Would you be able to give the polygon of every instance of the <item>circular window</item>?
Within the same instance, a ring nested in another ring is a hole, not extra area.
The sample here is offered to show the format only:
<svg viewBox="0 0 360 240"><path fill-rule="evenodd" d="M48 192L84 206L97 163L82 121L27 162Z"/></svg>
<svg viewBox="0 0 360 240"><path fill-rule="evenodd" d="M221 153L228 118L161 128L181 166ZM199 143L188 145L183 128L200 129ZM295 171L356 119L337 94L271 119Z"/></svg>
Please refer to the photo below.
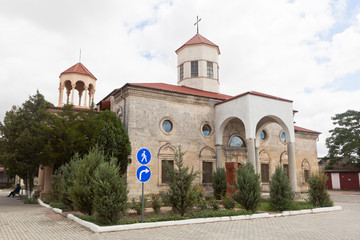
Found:
<svg viewBox="0 0 360 240"><path fill-rule="evenodd" d="M242 139L238 136L233 136L230 141L230 147L243 147L244 145L244 143Z"/></svg>
<svg viewBox="0 0 360 240"><path fill-rule="evenodd" d="M285 143L286 139L285 133L283 132L280 133L280 138L281 142Z"/></svg>
<svg viewBox="0 0 360 240"><path fill-rule="evenodd" d="M204 124L202 128L202 131L205 136L209 136L210 135L212 130L210 125L208 124Z"/></svg>
<svg viewBox="0 0 360 240"><path fill-rule="evenodd" d="M266 131L264 129L262 132L261 130L260 137L263 141L264 140L266 139L267 135Z"/></svg>
<svg viewBox="0 0 360 240"><path fill-rule="evenodd" d="M173 125L171 121L169 120L164 120L162 123L162 128L164 132L168 133L172 131L173 127Z"/></svg>

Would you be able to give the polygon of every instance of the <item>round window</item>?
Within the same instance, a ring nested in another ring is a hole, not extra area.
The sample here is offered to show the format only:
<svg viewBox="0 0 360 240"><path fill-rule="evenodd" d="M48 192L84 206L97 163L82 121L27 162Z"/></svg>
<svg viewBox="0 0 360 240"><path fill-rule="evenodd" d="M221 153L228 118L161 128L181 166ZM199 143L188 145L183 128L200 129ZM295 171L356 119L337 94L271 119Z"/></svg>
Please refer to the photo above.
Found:
<svg viewBox="0 0 360 240"><path fill-rule="evenodd" d="M209 136L211 134L211 130L212 130L209 124L204 124L202 128L202 131L205 136Z"/></svg>
<svg viewBox="0 0 360 240"><path fill-rule="evenodd" d="M171 132L171 131L173 128L172 122L169 120L164 120L162 123L162 129L167 133Z"/></svg>
<svg viewBox="0 0 360 240"><path fill-rule="evenodd" d="M286 137L284 132L281 132L280 136L280 140L283 142L287 141L286 140Z"/></svg>
<svg viewBox="0 0 360 240"><path fill-rule="evenodd" d="M260 137L263 141L264 140L266 139L267 135L266 131L263 130L262 132L261 130Z"/></svg>
<svg viewBox="0 0 360 240"><path fill-rule="evenodd" d="M240 137L236 136L235 136L231 138L230 142L230 146L233 147L242 147L244 146L244 142L243 141Z"/></svg>

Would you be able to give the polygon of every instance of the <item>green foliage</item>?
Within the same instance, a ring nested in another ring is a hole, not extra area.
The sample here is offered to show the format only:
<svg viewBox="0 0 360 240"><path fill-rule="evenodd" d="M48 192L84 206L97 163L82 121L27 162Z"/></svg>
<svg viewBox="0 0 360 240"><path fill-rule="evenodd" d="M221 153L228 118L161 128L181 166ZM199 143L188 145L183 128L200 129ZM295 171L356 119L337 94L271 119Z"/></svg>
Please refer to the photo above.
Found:
<svg viewBox="0 0 360 240"><path fill-rule="evenodd" d="M168 192L160 191L159 194L161 201L162 202L164 206L171 206L170 200L170 196L169 196Z"/></svg>
<svg viewBox="0 0 360 240"><path fill-rule="evenodd" d="M202 198L200 199L199 199L197 203L197 207L201 210L206 210L208 207L208 203L206 199Z"/></svg>
<svg viewBox="0 0 360 240"><path fill-rule="evenodd" d="M50 195L51 200L55 202L59 202L62 194L62 179L63 177L61 173L62 172L56 171L55 174L52 175L51 184L51 188L49 193Z"/></svg>
<svg viewBox="0 0 360 240"><path fill-rule="evenodd" d="M134 197L133 199L132 197L132 201L130 205L130 209L135 210L137 215L141 215L142 213L142 196L140 196L140 199L137 203ZM144 201L144 209L147 203L147 199L145 196Z"/></svg>
<svg viewBox="0 0 360 240"><path fill-rule="evenodd" d="M292 211L300 210L305 209L313 209L315 206L312 204L306 201L300 201L292 200L287 210ZM280 211L274 208L273 208L270 202L270 199L262 199L262 200L258 208L256 209L259 211L264 211L273 212Z"/></svg>
<svg viewBox="0 0 360 240"><path fill-rule="evenodd" d="M155 213L159 213L161 208L161 202L160 195L158 194L154 194L154 193L150 195L151 197L151 201L152 207Z"/></svg>
<svg viewBox="0 0 360 240"><path fill-rule="evenodd" d="M308 201L317 207L328 207L333 206L333 201L331 200L326 188L326 183L328 178L326 174L322 173L316 173L311 175L308 182L309 186L309 190L308 197L309 195Z"/></svg>
<svg viewBox="0 0 360 240"><path fill-rule="evenodd" d="M46 107L51 105L51 103L47 102L42 94L40 94L38 90L35 95L29 97L29 99L23 103L21 107L13 106L11 110L6 112L6 114L2 124L0 120L0 165L4 167L7 174L11 177L17 175L24 179L26 185L25 189L31 192L33 188L33 180L38 172L39 165L44 163L44 159L40 156L43 149L44 143L41 133L39 130L41 122L45 119L46 115L45 111Z"/></svg>
<svg viewBox="0 0 360 240"><path fill-rule="evenodd" d="M278 211L283 211L289 209L291 203L294 197L293 196L291 185L286 173L283 169L281 165L277 166L273 175L272 176L270 183L270 203L273 209L277 210Z"/></svg>
<svg viewBox="0 0 360 240"><path fill-rule="evenodd" d="M220 207L216 200L212 195L208 200L208 204L214 211L218 211Z"/></svg>
<svg viewBox="0 0 360 240"><path fill-rule="evenodd" d="M50 205L51 207L61 209L63 210L68 209L68 206L67 206L60 202L51 202Z"/></svg>
<svg viewBox="0 0 360 240"><path fill-rule="evenodd" d="M326 139L326 145L329 150L326 158L330 160L328 164L330 169L334 165L340 163L344 159L348 159L347 164L353 165L356 167L360 167L360 111L349 110L343 113L337 114L333 117L332 116L333 123L336 127L332 130L330 130L331 136Z"/></svg>
<svg viewBox="0 0 360 240"><path fill-rule="evenodd" d="M38 203L37 199L33 198L27 198L24 200L24 204L38 204Z"/></svg>
<svg viewBox="0 0 360 240"><path fill-rule="evenodd" d="M80 211L89 215L92 215L93 212L94 190L93 176L96 169L100 164L100 163L104 162L104 155L97 147L90 149L89 153L79 160L78 167L76 172L73 186L70 190L70 195L76 209L80 210Z"/></svg>
<svg viewBox="0 0 360 240"><path fill-rule="evenodd" d="M117 162L119 166L120 172L122 174L126 173L127 165L132 162L129 156L131 153L131 145L126 131L120 119L114 114L110 111L107 110L100 113L97 118L101 126L96 142L103 150L105 155L105 159L108 161L113 157L117 159Z"/></svg>
<svg viewBox="0 0 360 240"><path fill-rule="evenodd" d="M60 200L64 205L69 207L70 209L74 209L74 205L71 194L72 188L73 188L76 177L76 172L78 171L80 160L79 154L75 154L69 163L66 164L62 166L57 170L55 175L61 175L60 190L61 194L60 195Z"/></svg>
<svg viewBox="0 0 360 240"><path fill-rule="evenodd" d="M234 200L240 204L248 211L255 212L260 202L261 198L261 185L260 178L259 174L255 174L254 168L252 164L248 162L242 167L238 168L235 181L235 187L236 191L233 196Z"/></svg>
<svg viewBox="0 0 360 240"><path fill-rule="evenodd" d="M226 172L225 168L219 168L214 171L212 177L212 182L213 180L212 186L214 190L214 197L219 200L220 199L225 196L226 192Z"/></svg>
<svg viewBox="0 0 360 240"><path fill-rule="evenodd" d="M169 179L168 183L169 187L168 193L170 197L170 201L173 211L180 213L182 217L187 211L193 207L195 203L196 197L195 191L193 190L192 183L196 177L199 173L192 170L188 173L189 167L184 167L183 158L184 154L179 147L175 154L174 162L176 167L174 168L167 164L166 169L168 173Z"/></svg>
<svg viewBox="0 0 360 240"><path fill-rule="evenodd" d="M117 222L124 213L126 209L127 201L127 187L125 182L120 175L119 171L119 167L117 167L115 161L109 162L101 162L95 171L94 174L93 184L94 188L94 209L97 215L101 221L107 224L112 224Z"/></svg>
<svg viewBox="0 0 360 240"><path fill-rule="evenodd" d="M226 196L222 198L223 205L225 209L229 210L233 210L235 207L235 202L233 198L229 195L226 195Z"/></svg>

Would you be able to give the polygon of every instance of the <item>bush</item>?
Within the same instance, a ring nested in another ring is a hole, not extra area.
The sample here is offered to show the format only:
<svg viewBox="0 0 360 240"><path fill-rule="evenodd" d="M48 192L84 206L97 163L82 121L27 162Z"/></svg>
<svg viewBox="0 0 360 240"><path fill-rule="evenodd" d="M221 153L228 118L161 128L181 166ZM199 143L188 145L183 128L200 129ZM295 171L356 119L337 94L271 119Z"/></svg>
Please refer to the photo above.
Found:
<svg viewBox="0 0 360 240"><path fill-rule="evenodd" d="M73 201L75 208L88 215L92 215L93 211L94 191L93 177L96 169L100 164L100 163L104 162L104 156L103 152L96 147L95 147L90 150L88 154L86 155L79 161L77 170L75 175L74 184L70 190L71 198Z"/></svg>
<svg viewBox="0 0 360 240"><path fill-rule="evenodd" d="M286 173L285 172L282 167L281 165L277 166L273 175L272 176L270 183L270 204L273 209L277 211L281 211L288 210L294 197L293 196L291 185Z"/></svg>
<svg viewBox="0 0 360 240"><path fill-rule="evenodd" d="M220 208L220 207L216 200L212 195L208 200L208 205L215 211L219 210Z"/></svg>
<svg viewBox="0 0 360 240"><path fill-rule="evenodd" d="M120 175L119 167L116 167L115 159L110 162L102 162L95 171L94 176L93 184L94 188L94 209L97 215L101 221L107 224L113 224L117 222L126 210L127 200L127 187L125 182Z"/></svg>
<svg viewBox="0 0 360 240"><path fill-rule="evenodd" d="M164 206L171 206L170 199L170 197L168 193L163 191L160 191L159 194L161 201L162 202Z"/></svg>
<svg viewBox="0 0 360 240"><path fill-rule="evenodd" d="M326 188L326 183L328 178L326 174L322 173L318 173L311 175L308 182L309 184L309 191L308 195L309 197L308 201L317 207L329 207L334 205L332 200L331 200Z"/></svg>
<svg viewBox="0 0 360 240"><path fill-rule="evenodd" d="M59 202L62 195L62 179L63 177L59 168L52 177L51 182L51 188L49 193L50 195L51 200L55 202Z"/></svg>
<svg viewBox="0 0 360 240"><path fill-rule="evenodd" d="M158 194L154 194L154 193L150 195L151 197L151 201L152 207L155 213L159 213L161 209L161 202L160 195Z"/></svg>
<svg viewBox="0 0 360 240"><path fill-rule="evenodd" d="M206 199L202 198L203 199L199 199L197 205L197 207L201 210L206 210L208 207L208 201L207 203Z"/></svg>
<svg viewBox="0 0 360 240"><path fill-rule="evenodd" d="M223 205L225 209L229 210L233 210L235 208L235 204L236 204L234 200L230 195L226 195L226 196L222 198Z"/></svg>
<svg viewBox="0 0 360 240"><path fill-rule="evenodd" d="M71 209L73 210L74 208L74 204L71 195L71 190L73 187L75 180L80 158L78 154L75 154L69 163L66 164L60 167L56 173L61 175L61 180L59 184L60 198L61 203L62 203L67 206Z"/></svg>
<svg viewBox="0 0 360 240"><path fill-rule="evenodd" d="M240 204L248 211L255 212L261 200L261 185L260 178L259 174L255 174L254 168L252 164L248 162L242 167L238 168L235 180L235 187L236 191L233 196L234 200Z"/></svg>
<svg viewBox="0 0 360 240"><path fill-rule="evenodd" d="M136 202L135 198L132 198L132 201L130 205L130 209L135 210L137 215L141 215L142 213L142 196L139 197L140 201L138 202ZM147 203L147 199L145 196L144 201L144 209Z"/></svg>
<svg viewBox="0 0 360 240"><path fill-rule="evenodd" d="M38 204L38 203L37 199L33 198L27 198L24 200L24 204Z"/></svg>
<svg viewBox="0 0 360 240"><path fill-rule="evenodd" d="M166 164L166 169L168 173L169 179L169 188L168 192L171 205L174 212L178 212L182 216L190 209L195 205L196 195L192 185L193 180L195 179L199 172L194 172L193 169L188 174L189 167L184 167L183 161L183 157L184 153L182 152L180 146L175 154L174 164L175 162L176 167L174 168L168 164Z"/></svg>
<svg viewBox="0 0 360 240"><path fill-rule="evenodd" d="M226 173L225 168L219 168L214 171L212 177L212 182L213 180L212 186L214 190L214 197L219 200L224 197L225 197L226 191Z"/></svg>

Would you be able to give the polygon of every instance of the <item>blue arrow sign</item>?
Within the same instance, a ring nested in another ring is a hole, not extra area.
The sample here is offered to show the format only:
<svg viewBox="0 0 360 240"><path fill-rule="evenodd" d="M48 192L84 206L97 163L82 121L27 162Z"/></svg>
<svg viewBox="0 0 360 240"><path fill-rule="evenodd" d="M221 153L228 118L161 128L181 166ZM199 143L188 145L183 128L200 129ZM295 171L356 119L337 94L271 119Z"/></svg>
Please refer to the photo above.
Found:
<svg viewBox="0 0 360 240"><path fill-rule="evenodd" d="M148 164L150 162L151 158L151 154L149 150L145 148L140 149L137 153L137 161L138 159L139 163L144 164Z"/></svg>
<svg viewBox="0 0 360 240"><path fill-rule="evenodd" d="M136 175L138 180L143 183L148 181L150 179L151 175L151 169L150 171L149 167L145 166L140 166L137 171Z"/></svg>

